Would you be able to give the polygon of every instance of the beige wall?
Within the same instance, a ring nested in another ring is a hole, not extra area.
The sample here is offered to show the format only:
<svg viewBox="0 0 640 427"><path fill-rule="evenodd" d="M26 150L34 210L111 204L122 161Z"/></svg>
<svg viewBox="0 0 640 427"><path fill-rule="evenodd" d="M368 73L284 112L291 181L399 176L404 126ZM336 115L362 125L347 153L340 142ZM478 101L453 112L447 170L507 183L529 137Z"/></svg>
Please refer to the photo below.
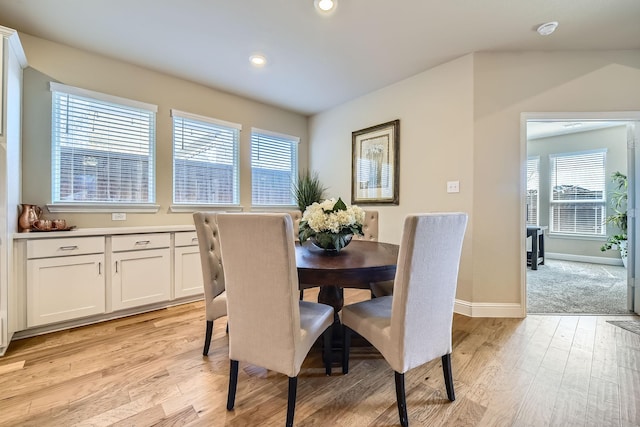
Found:
<svg viewBox="0 0 640 427"><path fill-rule="evenodd" d="M474 189L473 176L473 56L469 55L395 84L313 117L310 124L310 168L319 172L322 183L329 187L328 195L350 201L351 187L352 132L396 119L400 119L400 206L386 205L365 208L379 210L380 241L399 243L404 217L409 213L433 211L462 211L472 213ZM472 244L475 225L471 214L464 245L457 298L470 301L472 297ZM446 182L450 180L460 180L460 193L452 194L446 193Z"/></svg>
<svg viewBox="0 0 640 427"><path fill-rule="evenodd" d="M331 187L330 193L348 198L350 194L351 168L351 132L396 118L400 119L400 206L380 206L380 240L393 242L399 241L402 219L406 214L415 212L460 210L470 213L470 223L465 240L457 298L478 305L520 304L524 274L524 172L526 168L526 147L521 140L520 120L522 112L563 112L640 111L640 51L529 53L475 53L442 65L313 117L310 126L310 167L319 172L323 182ZM447 180L460 180L460 194L446 194Z"/></svg>
<svg viewBox="0 0 640 427"><path fill-rule="evenodd" d="M159 212L154 214L142 214L128 213L126 221L111 222L111 215L99 213L81 214L61 213L54 216L66 218L69 223L82 227L99 227L124 226L191 224L192 218L190 213L170 213L169 208L172 202L172 123L169 110L174 109L241 124L240 160L241 164L240 185L240 202L247 211L251 209L250 142L251 126L300 137L299 163L301 168L306 168L308 160L308 120L306 116L212 89L174 77L21 33L20 35L30 67L25 71L23 157L23 202L44 205L51 201L51 95L48 82L54 81L87 89L158 105L156 144L156 201L160 206Z"/></svg>
<svg viewBox="0 0 640 427"><path fill-rule="evenodd" d="M536 139L527 141L527 156L540 156L539 215L539 225L549 225L550 175L550 154L576 152L606 148L606 162L605 169L607 195L611 194L615 189L615 185L610 178L614 172L618 171L627 174L627 132L626 123L618 126L608 128ZM572 238L547 232L545 240L545 248L546 252L583 256L621 259L618 250L602 252L599 248L606 242L606 237L595 238L576 237ZM607 224L608 236L620 231ZM614 213L613 208L608 204L607 216Z"/></svg>
<svg viewBox="0 0 640 427"><path fill-rule="evenodd" d="M526 154L520 139L520 118L522 112L559 112L640 111L640 50L609 52L501 53L483 53L475 55L474 138L475 155L474 162L475 193L473 214L475 223L473 272L474 284L473 302L520 302L521 284L524 280L524 259L521 255L524 249L524 240L520 231L524 216L522 200Z"/></svg>

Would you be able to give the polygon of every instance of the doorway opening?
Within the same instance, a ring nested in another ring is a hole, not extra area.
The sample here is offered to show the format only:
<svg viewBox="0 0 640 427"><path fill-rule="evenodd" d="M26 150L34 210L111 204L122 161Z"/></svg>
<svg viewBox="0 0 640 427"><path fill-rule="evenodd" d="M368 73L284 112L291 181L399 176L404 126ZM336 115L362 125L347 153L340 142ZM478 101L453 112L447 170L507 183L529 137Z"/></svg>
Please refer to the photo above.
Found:
<svg viewBox="0 0 640 427"><path fill-rule="evenodd" d="M534 229L534 235L541 235L535 246L529 231L525 249L530 265L524 264L523 300L528 314L540 313L569 314L631 314L636 307L635 261L627 268L623 264L617 240L606 250L607 240L615 236L628 238L628 253L634 258L635 218L629 215L630 226L622 228L614 216L623 217L627 224L627 209L635 207L636 169L640 170L636 159L634 139L637 135L640 113L626 113L616 116L612 113L540 114L523 114L523 136L526 160L525 189L523 193L524 229ZM619 188L615 177L626 176L625 186ZM624 203L616 203L616 192L624 195Z"/></svg>

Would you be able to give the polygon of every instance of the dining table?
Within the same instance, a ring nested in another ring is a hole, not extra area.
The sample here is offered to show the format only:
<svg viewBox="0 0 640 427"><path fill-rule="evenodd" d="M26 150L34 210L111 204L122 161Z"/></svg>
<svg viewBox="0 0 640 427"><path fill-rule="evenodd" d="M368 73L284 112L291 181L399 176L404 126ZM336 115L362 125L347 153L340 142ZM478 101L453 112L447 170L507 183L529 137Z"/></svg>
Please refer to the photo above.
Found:
<svg viewBox="0 0 640 427"><path fill-rule="evenodd" d="M334 310L334 323L332 329L332 355L333 363L341 363L342 347L342 329L340 324L339 313L344 303L343 288L370 289L370 283L393 280L395 276L399 247L395 244L361 240L352 240L349 245L338 252L328 252L318 248L308 241L302 244L296 241L296 260L300 290L319 287L317 302L332 306ZM354 347L370 346L365 340L354 334L351 342Z"/></svg>
<svg viewBox="0 0 640 427"><path fill-rule="evenodd" d="M318 302L333 306L336 322L344 303L343 288L350 288L369 289L370 282L377 282L393 280L395 276L399 245L374 241L352 240L350 244L337 253L328 252L316 247L310 242L296 243L296 260L300 290L319 286Z"/></svg>

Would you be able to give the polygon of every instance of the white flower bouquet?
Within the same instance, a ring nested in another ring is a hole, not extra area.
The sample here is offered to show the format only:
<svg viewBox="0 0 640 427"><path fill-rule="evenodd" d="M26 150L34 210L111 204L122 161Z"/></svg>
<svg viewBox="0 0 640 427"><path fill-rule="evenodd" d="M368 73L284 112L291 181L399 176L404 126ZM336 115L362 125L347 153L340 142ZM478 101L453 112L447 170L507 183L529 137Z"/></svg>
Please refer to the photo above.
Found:
<svg viewBox="0 0 640 427"><path fill-rule="evenodd" d="M336 199L332 198L319 203L314 203L305 209L299 228L299 237L301 244L307 240L311 240L313 244L325 250L338 252L348 244L354 234L363 235L362 228L365 216L364 210L357 206L348 206L343 202L341 198Z"/></svg>

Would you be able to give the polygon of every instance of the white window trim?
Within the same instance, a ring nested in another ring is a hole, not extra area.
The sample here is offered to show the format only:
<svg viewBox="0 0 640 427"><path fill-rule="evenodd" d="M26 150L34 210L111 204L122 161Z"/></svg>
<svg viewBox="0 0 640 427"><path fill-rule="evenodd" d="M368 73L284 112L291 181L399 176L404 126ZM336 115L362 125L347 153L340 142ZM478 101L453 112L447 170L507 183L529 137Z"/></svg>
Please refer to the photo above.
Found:
<svg viewBox="0 0 640 427"><path fill-rule="evenodd" d="M257 133L278 138L287 139L292 141L298 144L300 143L300 139L299 137L287 134L270 131L258 128L251 127L251 132L252 134Z"/></svg>
<svg viewBox="0 0 640 427"><path fill-rule="evenodd" d="M81 203L60 203L52 204L50 203L46 205L49 212L54 213L111 213L115 212L138 213L155 213L159 211L161 205L155 204L119 204L97 203L89 203L83 202Z"/></svg>
<svg viewBox="0 0 640 427"><path fill-rule="evenodd" d="M124 105L129 107L149 110L157 113L158 109L157 105L106 94L85 89L66 85L55 82L50 82L50 91L52 92L56 91L79 96L83 96L97 99L102 101Z"/></svg>
<svg viewBox="0 0 640 427"><path fill-rule="evenodd" d="M232 204L202 204L178 203L172 202L168 211L175 213L188 213L198 211L240 212L244 211L244 207L240 205L241 193L240 185L238 182L238 203ZM170 116L204 122L224 127L236 129L241 133L243 125L235 123L209 117L174 109L170 109ZM174 197L174 184L172 181L172 201ZM172 135L172 157L174 150L173 143L174 143ZM238 157L238 168L240 169L240 160ZM238 170L238 179L240 179L240 170ZM237 155L239 156L240 147L239 146ZM237 143L240 144L240 137ZM175 161L172 158L172 163ZM172 128L174 126L172 122Z"/></svg>
<svg viewBox="0 0 640 427"><path fill-rule="evenodd" d="M97 203L88 202L60 203L50 202L46 204L47 210L51 213L111 213L115 212L138 213L157 213L161 206L155 203L130 203L124 204L103 202ZM101 101L124 105L129 107L149 110L156 114L158 110L157 105L134 100L76 87L63 84L51 81L49 85L50 92L61 92L73 95L93 98ZM154 191L157 191L156 160L156 146L157 142L154 134L154 143L152 147L150 155L154 157Z"/></svg>
<svg viewBox="0 0 640 427"><path fill-rule="evenodd" d="M250 141L252 145L253 134L257 134L288 140L296 144L300 144L300 137L295 136L254 127L251 127L251 132ZM269 212L280 211L297 210L298 208L296 204L286 205L260 205L252 203L251 211L258 212ZM299 151L295 153L298 164L295 165L296 173L295 175L297 180L297 178L299 171ZM251 191L251 198L253 201L253 188ZM250 165L250 169L254 166Z"/></svg>
<svg viewBox="0 0 640 427"><path fill-rule="evenodd" d="M192 213L198 211L204 211L227 212L242 212L245 210L243 205L207 205L201 204L197 205L177 204L172 204L170 207L170 212L175 213Z"/></svg>
<svg viewBox="0 0 640 427"><path fill-rule="evenodd" d="M587 240L606 241L607 237L607 225L605 221L603 225L603 234L568 233L563 231L553 231L550 223L548 235L553 237L566 239L571 238L581 240ZM557 200L553 200L553 192L550 187L549 200L549 218L551 223L552 217L551 211L554 205L569 204L603 204L605 209L605 217L606 215L607 203L608 203L606 191L606 182L602 200L575 200L571 201ZM607 148L600 148L596 149L575 151L549 154L549 164L551 164L551 160L555 158L562 157L577 156L587 154L604 153L605 155L609 152ZM551 175L551 170L549 170L549 179Z"/></svg>
<svg viewBox="0 0 640 427"><path fill-rule="evenodd" d="M174 109L171 109L171 117L177 117L200 121L222 126L236 129L242 131L242 125L235 123L213 118L199 115L178 110Z"/></svg>

